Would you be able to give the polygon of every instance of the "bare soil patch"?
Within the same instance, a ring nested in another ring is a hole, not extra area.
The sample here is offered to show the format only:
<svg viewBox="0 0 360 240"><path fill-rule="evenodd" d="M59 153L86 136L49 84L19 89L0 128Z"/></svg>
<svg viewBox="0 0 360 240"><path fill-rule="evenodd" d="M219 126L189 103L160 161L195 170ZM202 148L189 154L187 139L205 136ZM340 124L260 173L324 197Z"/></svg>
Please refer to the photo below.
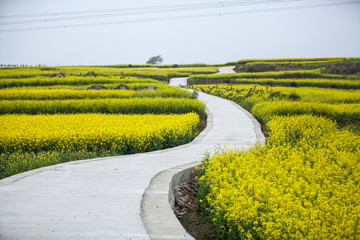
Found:
<svg viewBox="0 0 360 240"><path fill-rule="evenodd" d="M175 209L174 211L177 217L187 232L197 240L212 240L216 239L214 234L210 227L207 218L203 217L201 213L197 211L196 186L195 179L191 179L179 185L179 186L174 189L175 203Z"/></svg>

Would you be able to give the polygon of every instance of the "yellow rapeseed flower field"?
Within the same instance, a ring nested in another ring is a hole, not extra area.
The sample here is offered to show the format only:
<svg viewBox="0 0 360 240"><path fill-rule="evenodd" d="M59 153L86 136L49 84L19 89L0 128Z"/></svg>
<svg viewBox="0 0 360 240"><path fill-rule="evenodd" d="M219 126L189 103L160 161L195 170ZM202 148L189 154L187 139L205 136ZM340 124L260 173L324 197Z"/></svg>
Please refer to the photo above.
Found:
<svg viewBox="0 0 360 240"><path fill-rule="evenodd" d="M39 167L75 160L144 152L167 148L190 142L199 132L199 118L206 118L205 105L196 99L196 94L183 90L178 87L171 87L165 82L169 77L178 75L187 76L193 73L217 72L217 67L209 67L205 65L201 68L172 66L161 66L162 68L146 65L136 67L131 65L117 65L107 66L48 67L44 66L34 67L5 67L0 69L0 124L2 131L0 135L0 178L2 178ZM101 84L106 90L99 91L87 89L95 84ZM64 75L52 77L61 71ZM125 89L120 89L119 85L125 85Z"/></svg>
<svg viewBox="0 0 360 240"><path fill-rule="evenodd" d="M178 145L190 141L198 134L199 116L194 113L179 115L161 115L147 114L141 115L75 114L68 115L64 114L54 115L0 115L0 125L2 130L0 134L0 153L10 153L18 151L28 151L34 152L56 150L72 149L76 151L86 149L90 151L103 150L110 151L114 150L122 154L131 153L144 152Z"/></svg>
<svg viewBox="0 0 360 240"><path fill-rule="evenodd" d="M0 110L0 114L55 114L60 113L64 114L83 113L102 113L125 114L144 114L148 113L159 114L171 114L169 113L180 114L194 112L198 113L202 117L206 117L205 106L202 102L195 99L179 98L137 98L121 99L81 99L59 100L47 100L43 101L29 100L23 100L1 101Z"/></svg>
<svg viewBox="0 0 360 240"><path fill-rule="evenodd" d="M356 123L360 124L360 103L342 104L333 104L313 102L307 102L279 101L274 102L264 102L256 104L252 109L252 114L259 120L263 122L269 121L272 117L282 115L282 116L291 115L314 114L312 115L323 116L335 120L339 123L343 124Z"/></svg>
<svg viewBox="0 0 360 240"><path fill-rule="evenodd" d="M213 66L195 67L187 67L161 68L153 66L141 67L129 67L129 64L127 67L97 66L81 66L73 67L66 66L54 67L16 67L0 68L0 78L23 78L20 82L26 82L26 78L36 77L40 76L44 77L48 77L55 72L63 72L67 76L62 80L58 79L55 81L68 81L65 79L71 76L119 76L136 76L144 78L150 78L160 80L166 80L167 77L185 77L194 74L202 73L203 74L216 73L218 68Z"/></svg>
<svg viewBox="0 0 360 240"><path fill-rule="evenodd" d="M338 130L335 123L325 118L305 115L288 117L276 117L268 123L270 131L266 145L261 149L253 149L247 152L235 151L224 151L205 159L199 180L199 195L202 211L210 215L216 228L217 235L224 239L359 239L360 203L360 137L350 132L343 130Z"/></svg>
<svg viewBox="0 0 360 240"><path fill-rule="evenodd" d="M0 178L5 177L36 168L74 160L144 152L172 147L190 142L199 132L199 116L195 113L187 113L189 114L157 115L152 114L136 115L97 114L21 115L0 115L0 125L2 130L0 134Z"/></svg>
<svg viewBox="0 0 360 240"><path fill-rule="evenodd" d="M267 136L265 145L261 148L255 147L249 151L233 150L220 150L212 156L205 155L202 166L198 171L198 198L199 208L211 221L218 239L360 239L360 129L360 95L358 90L353 90L294 87L275 87L252 85L218 84L220 85L196 85L191 88L232 100L249 110L262 124ZM326 80L324 87L330 87L336 80ZM290 81L299 82L295 79L288 79L289 85L297 85ZM309 82L325 82L321 79L307 80ZM354 80L341 80L346 84ZM260 79L265 85L266 79ZM270 83L276 85L274 80Z"/></svg>
<svg viewBox="0 0 360 240"><path fill-rule="evenodd" d="M191 88L202 91L218 96L229 99L234 101L246 109L251 110L252 114L260 121L264 123L270 120L273 116L280 115L286 115L313 114L319 116L323 116L337 121L340 125L351 124L356 124L360 127L360 95L358 90L328 89L319 88L293 87L268 87L255 85L228 85L223 84L219 85L196 85ZM296 100L292 96L298 97Z"/></svg>

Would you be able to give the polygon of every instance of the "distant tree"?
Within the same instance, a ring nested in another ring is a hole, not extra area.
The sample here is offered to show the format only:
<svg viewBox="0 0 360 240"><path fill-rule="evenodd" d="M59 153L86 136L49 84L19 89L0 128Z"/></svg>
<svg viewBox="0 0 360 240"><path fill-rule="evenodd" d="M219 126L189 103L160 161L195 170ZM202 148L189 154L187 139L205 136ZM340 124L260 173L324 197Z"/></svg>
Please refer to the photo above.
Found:
<svg viewBox="0 0 360 240"><path fill-rule="evenodd" d="M146 63L147 64L156 64L164 62L163 61L163 57L162 59L161 55L156 56L150 57Z"/></svg>

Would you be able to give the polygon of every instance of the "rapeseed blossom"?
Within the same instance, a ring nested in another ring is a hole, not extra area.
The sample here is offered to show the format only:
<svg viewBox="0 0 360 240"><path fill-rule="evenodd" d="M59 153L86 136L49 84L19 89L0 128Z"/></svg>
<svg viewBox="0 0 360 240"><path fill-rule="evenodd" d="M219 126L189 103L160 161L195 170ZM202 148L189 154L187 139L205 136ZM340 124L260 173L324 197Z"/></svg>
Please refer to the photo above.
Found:
<svg viewBox="0 0 360 240"><path fill-rule="evenodd" d="M178 145L190 141L198 134L199 117L195 112L181 115L162 115L146 114L142 115L92 114L74 114L68 115L64 114L52 115L4 115L0 116L0 125L2 128L0 135L0 153L10 153L18 151L29 151L36 152L41 151L70 149L79 150L85 149L92 150L115 150L121 153L133 153L149 151Z"/></svg>
<svg viewBox="0 0 360 240"><path fill-rule="evenodd" d="M0 125L2 130L0 134L0 178L35 168L72 160L105 156L137 153L150 151L172 147L190 142L199 132L199 117L196 113L159 115L149 114L139 115L95 114L83 114L31 115L0 115Z"/></svg>
<svg viewBox="0 0 360 240"><path fill-rule="evenodd" d="M205 157L203 168L199 171L202 175L199 179L199 203L202 202L201 209L212 217L218 235L225 239L335 239L358 238L357 231L359 227L360 209L360 137L346 130L339 130L334 122L325 118L307 115L287 117L276 117L268 123L269 135L266 145L261 149L254 149L245 152L229 150L225 150L211 157Z"/></svg>
<svg viewBox="0 0 360 240"><path fill-rule="evenodd" d="M0 109L0 114L54 114L61 113L65 114L80 113L95 113L128 114L143 114L147 113L160 114L180 114L194 112L198 113L202 117L206 117L205 106L202 102L195 99L181 98L163 98L157 97L155 98L139 98L119 99L115 98L107 99L80 99L58 100L46 100L42 101L30 100L5 100L1 102Z"/></svg>

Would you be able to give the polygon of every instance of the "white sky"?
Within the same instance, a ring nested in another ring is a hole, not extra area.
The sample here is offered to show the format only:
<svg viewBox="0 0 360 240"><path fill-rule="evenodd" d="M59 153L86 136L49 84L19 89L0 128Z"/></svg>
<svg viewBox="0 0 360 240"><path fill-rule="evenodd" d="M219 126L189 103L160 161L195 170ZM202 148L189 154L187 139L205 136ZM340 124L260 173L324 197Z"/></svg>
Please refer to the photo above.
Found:
<svg viewBox="0 0 360 240"><path fill-rule="evenodd" d="M52 17L14 18L0 18L0 64L61 65L120 64L144 64L150 56L162 55L165 64L196 63L223 63L246 58L311 57L360 57L360 1L343 0L304 0L275 2L275 0L259 0L255 1L243 0L223 0L225 7L187 11L166 12L147 14L125 15L113 17L76 20L65 20L53 22L45 22L45 18L51 21ZM161 6L201 3L213 3L203 6L221 6L220 1L208 0L85 0L0 0L0 16L40 13L57 13L79 11ZM136 20L147 19L141 22L81 27L71 27L75 24ZM176 16L201 15L204 14L214 14L218 16L171 20L147 21L152 18L167 18ZM23 28L63 26L67 28L7 32L3 30ZM356 4L299 9L294 6L309 6L323 4L346 3L351 2ZM36 20L37 18L44 22L33 24L18 24L4 25L4 22ZM254 5L235 6L230 4L246 3L252 2ZM289 10L273 11L268 10L289 7L294 9ZM80 15L58 15L58 17L72 17ZM238 14L226 15L226 12L241 12ZM92 13L87 16L101 13Z"/></svg>

